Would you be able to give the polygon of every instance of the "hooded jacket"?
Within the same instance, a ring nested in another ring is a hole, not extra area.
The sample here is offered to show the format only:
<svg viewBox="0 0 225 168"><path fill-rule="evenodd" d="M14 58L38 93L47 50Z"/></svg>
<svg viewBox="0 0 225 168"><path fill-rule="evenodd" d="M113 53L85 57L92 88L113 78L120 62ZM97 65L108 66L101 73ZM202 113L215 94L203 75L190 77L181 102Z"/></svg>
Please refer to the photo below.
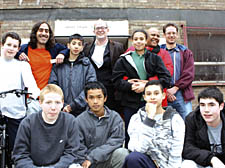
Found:
<svg viewBox="0 0 225 168"><path fill-rule="evenodd" d="M53 66L49 81L49 83L52 83L57 85L61 87L63 91L64 95L64 103L65 105L69 104L71 106L72 110L72 114L76 116L80 114L81 112L85 110L87 104L85 100L85 95L83 90L86 83L97 80L95 70L91 63L89 59L83 55L83 52L72 65L68 60L69 59L65 59L63 64L59 64L59 65L56 64Z"/></svg>
<svg viewBox="0 0 225 168"><path fill-rule="evenodd" d="M179 114L172 107L168 106L163 114L156 115L154 119L149 119L145 110L145 107L141 108L137 113L133 115L130 121L128 129L128 133L130 137L130 140L128 146L128 150L135 151L149 155L154 162L161 168L180 168L181 166L182 159L181 155L183 147L185 126L183 120Z"/></svg>

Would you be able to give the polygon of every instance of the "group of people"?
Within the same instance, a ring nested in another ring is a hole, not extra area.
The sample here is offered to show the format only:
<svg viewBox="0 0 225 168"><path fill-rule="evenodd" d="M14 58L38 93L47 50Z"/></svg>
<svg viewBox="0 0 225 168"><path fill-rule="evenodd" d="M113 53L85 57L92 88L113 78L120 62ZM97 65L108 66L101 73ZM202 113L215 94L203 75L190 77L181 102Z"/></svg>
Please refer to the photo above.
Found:
<svg viewBox="0 0 225 168"><path fill-rule="evenodd" d="M178 35L178 27L172 23L167 24L162 28L167 44L159 46L160 32L155 28L150 28L147 32L143 30L136 30L131 34L132 46L126 50L120 42L111 41L108 37L109 28L106 22L100 19L94 25L95 40L91 43L85 43L84 38L79 34L71 35L66 46L55 42L53 32L48 22L38 22L33 26L30 36L30 43L21 45L21 40L18 34L13 32L5 33L2 38L2 54L0 58L0 75L4 79L0 84L0 92L12 89L22 89L28 86L28 92L32 94L28 97L40 103L40 111L26 116L26 102L24 96L18 97L12 94L0 100L1 113L6 118L10 149L13 153L12 158L16 167L21 168L39 167L102 168L172 168L207 167L220 168L225 167L225 130L223 94L217 87L205 88L198 96L199 106L192 112L192 106L191 102L194 98L192 83L194 79L194 60L192 52L185 46L177 43Z"/></svg>

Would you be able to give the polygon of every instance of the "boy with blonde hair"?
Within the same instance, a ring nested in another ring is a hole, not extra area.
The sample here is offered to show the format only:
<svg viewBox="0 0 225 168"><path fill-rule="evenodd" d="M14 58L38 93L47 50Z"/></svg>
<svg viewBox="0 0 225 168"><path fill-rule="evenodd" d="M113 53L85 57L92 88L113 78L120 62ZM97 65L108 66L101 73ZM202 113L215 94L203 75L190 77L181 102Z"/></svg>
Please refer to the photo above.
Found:
<svg viewBox="0 0 225 168"><path fill-rule="evenodd" d="M13 153L13 158L15 162L15 165L17 168L40 167L68 168L73 162L77 163L78 159L77 151L80 145L77 124L74 117L67 113L61 111L63 106L64 98L63 93L60 87L54 84L49 84L44 88L42 90L40 96L40 105L42 110L38 113L34 113L30 115L22 121L17 134L16 141Z"/></svg>

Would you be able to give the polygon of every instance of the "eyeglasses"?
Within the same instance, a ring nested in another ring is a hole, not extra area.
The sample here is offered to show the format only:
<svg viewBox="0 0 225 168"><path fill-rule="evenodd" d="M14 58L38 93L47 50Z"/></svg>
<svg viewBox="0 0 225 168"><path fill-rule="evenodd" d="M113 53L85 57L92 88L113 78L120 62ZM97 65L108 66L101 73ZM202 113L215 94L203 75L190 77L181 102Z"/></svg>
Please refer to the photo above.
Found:
<svg viewBox="0 0 225 168"><path fill-rule="evenodd" d="M108 28L107 27L95 27L96 30L101 30L99 29L103 30Z"/></svg>

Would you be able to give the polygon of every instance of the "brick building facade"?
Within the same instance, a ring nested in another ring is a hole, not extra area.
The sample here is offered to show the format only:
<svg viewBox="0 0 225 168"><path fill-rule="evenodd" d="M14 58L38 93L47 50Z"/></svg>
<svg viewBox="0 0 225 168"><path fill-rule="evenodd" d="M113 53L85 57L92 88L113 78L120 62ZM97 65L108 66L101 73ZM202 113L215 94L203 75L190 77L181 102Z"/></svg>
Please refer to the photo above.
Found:
<svg viewBox="0 0 225 168"><path fill-rule="evenodd" d="M208 35L205 37L211 37L210 34L216 34L216 37L225 40L224 33L225 35L225 24L224 20L225 16L225 0L0 0L0 36L7 31L14 31L20 34L23 39L29 39L30 30L35 23L40 20L47 20L54 30L55 28L55 20L67 20L71 21L88 20L95 20L99 18L111 21L127 20L129 24L129 34L131 34L135 29L140 28L146 29L152 26L157 27L161 30L161 37L162 35L162 26L169 22L175 22L179 27L180 43L188 45L192 47L188 42L191 37L190 34L200 35L201 34ZM216 80L210 79L211 81L202 82L201 78L197 79L193 85L196 96L200 90L207 85L219 85L225 93L224 80L225 82L225 75L223 75L223 69L225 65L221 65L218 71L222 76L220 80ZM193 48L196 59L199 52L198 48ZM221 62L225 62L223 58L221 59L215 59L214 63L218 60ZM219 52L221 57L223 56L223 51ZM200 53L207 51L203 48ZM204 53L203 55L203 62L204 60ZM205 75L207 78L207 72Z"/></svg>

